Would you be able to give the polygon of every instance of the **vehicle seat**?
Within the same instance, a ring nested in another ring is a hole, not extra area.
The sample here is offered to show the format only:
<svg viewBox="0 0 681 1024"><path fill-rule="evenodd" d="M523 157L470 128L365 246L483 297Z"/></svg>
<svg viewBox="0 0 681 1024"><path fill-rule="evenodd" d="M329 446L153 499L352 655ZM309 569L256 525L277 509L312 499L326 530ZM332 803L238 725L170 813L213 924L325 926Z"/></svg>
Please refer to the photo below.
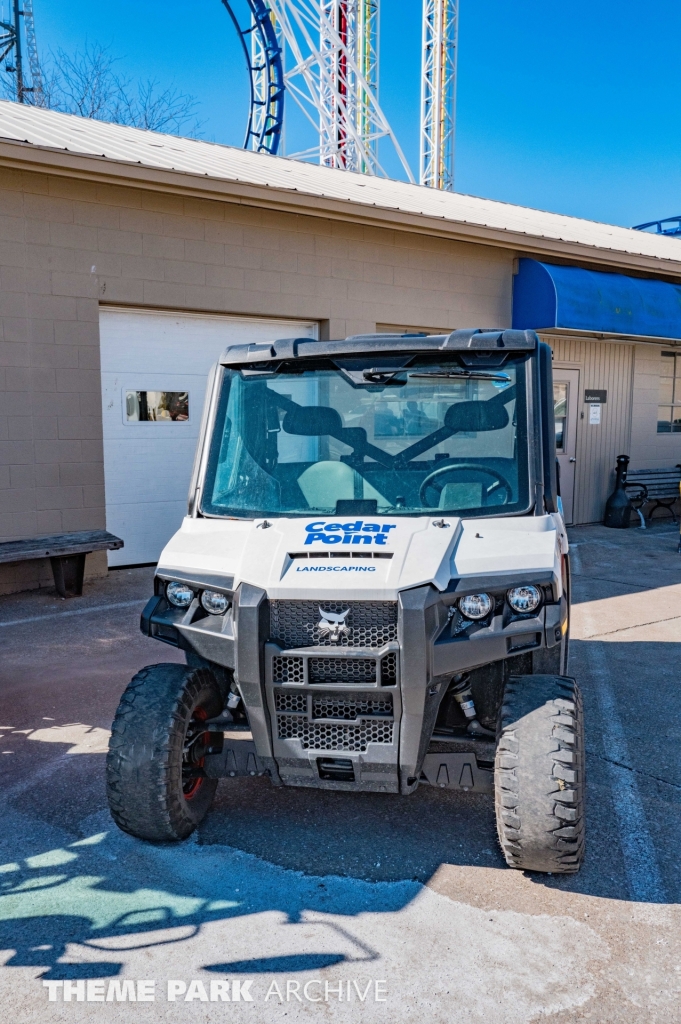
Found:
<svg viewBox="0 0 681 1024"><path fill-rule="evenodd" d="M337 500L351 500L355 498L355 479L358 475L348 464L338 461L324 460L310 466L298 477L298 483L310 508L334 508ZM362 477L362 498L367 499L375 499L379 507L387 508L392 504Z"/></svg>
<svg viewBox="0 0 681 1024"><path fill-rule="evenodd" d="M447 482L441 491L438 508L442 510L447 509L468 509L481 507L483 503L483 484L479 482L460 482Z"/></svg>

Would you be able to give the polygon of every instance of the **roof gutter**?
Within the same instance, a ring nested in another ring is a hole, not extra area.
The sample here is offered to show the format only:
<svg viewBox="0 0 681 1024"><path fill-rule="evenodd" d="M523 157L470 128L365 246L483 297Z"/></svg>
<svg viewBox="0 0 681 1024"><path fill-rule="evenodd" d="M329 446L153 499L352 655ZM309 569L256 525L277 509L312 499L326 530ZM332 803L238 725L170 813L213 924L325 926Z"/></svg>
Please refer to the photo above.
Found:
<svg viewBox="0 0 681 1024"><path fill-rule="evenodd" d="M567 259L603 266L681 278L681 241L678 260L636 254L469 222L450 220L331 198L303 192L158 168L100 157L3 139L0 143L0 167L67 178L222 202L363 225L491 246L511 250L514 254Z"/></svg>
<svg viewBox="0 0 681 1024"><path fill-rule="evenodd" d="M538 328L537 333L542 339L556 338L560 337L581 339L588 338L600 341L615 341L625 344L640 344L653 345L672 348L681 347L681 339L672 337L663 337L647 335L634 335L619 333L577 329L555 328Z"/></svg>

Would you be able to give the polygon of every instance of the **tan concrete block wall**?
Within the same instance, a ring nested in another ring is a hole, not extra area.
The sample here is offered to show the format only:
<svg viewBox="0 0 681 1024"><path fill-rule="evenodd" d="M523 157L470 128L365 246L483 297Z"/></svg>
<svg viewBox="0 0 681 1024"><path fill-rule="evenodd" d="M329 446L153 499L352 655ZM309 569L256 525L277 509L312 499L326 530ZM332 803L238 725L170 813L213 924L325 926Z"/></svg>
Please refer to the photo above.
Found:
<svg viewBox="0 0 681 1024"><path fill-rule="evenodd" d="M99 357L99 303L318 320L323 338L376 330L376 324L419 324L432 331L482 325L510 325L513 253L485 246L231 204L0 169L0 540L105 526ZM0 567L0 589L45 585L45 565L28 563L20 568Z"/></svg>
<svg viewBox="0 0 681 1024"><path fill-rule="evenodd" d="M443 334L451 332L452 328L446 327L434 327L430 324L428 327L403 324L387 324L377 323L376 327L376 331L382 333L430 333Z"/></svg>
<svg viewBox="0 0 681 1024"><path fill-rule="evenodd" d="M635 345L634 376L632 406L632 421L631 468L664 468L681 463L681 434L657 434L657 412L659 396L659 383L661 352L670 349L653 345Z"/></svg>
<svg viewBox="0 0 681 1024"><path fill-rule="evenodd" d="M41 589L54 590L54 580L49 559L41 559L35 561L5 564L0 566L0 596L30 590ZM106 551L97 551L86 556L85 573L85 583L107 575L108 569Z"/></svg>
<svg viewBox="0 0 681 1024"><path fill-rule="evenodd" d="M5 595L22 591L54 587L54 583L49 560L43 559L38 561L5 564L0 566L0 595Z"/></svg>

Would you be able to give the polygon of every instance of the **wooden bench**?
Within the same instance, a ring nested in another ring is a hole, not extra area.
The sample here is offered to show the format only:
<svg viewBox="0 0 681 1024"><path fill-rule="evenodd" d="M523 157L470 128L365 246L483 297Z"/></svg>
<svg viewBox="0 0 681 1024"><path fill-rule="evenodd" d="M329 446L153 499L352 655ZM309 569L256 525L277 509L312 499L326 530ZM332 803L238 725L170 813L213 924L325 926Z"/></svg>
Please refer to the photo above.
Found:
<svg viewBox="0 0 681 1024"><path fill-rule="evenodd" d="M125 546L123 541L105 530L76 532L21 540L0 542L0 563L15 563L46 558L50 558L56 589L59 594L64 598L82 595L85 561L86 555L97 550L116 550Z"/></svg>
<svg viewBox="0 0 681 1024"><path fill-rule="evenodd" d="M645 520L642 508L652 502L652 507L647 514L647 519L651 520L657 508L667 509L675 523L677 519L672 507L680 497L681 465L669 468L628 470L626 478L625 489L630 500L641 521L641 527L646 528Z"/></svg>

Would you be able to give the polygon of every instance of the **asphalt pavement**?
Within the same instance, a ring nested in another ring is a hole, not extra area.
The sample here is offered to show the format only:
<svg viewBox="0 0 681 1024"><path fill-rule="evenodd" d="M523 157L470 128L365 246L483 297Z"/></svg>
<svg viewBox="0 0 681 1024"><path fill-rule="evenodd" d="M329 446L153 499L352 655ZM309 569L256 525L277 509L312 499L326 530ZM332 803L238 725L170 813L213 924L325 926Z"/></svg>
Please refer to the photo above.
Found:
<svg viewBox="0 0 681 1024"><path fill-rule="evenodd" d="M680 714L681 570L677 526L662 522L645 531L585 527L571 530L574 600L570 670L583 688L587 720L588 850L581 873L565 877L516 872L506 867L498 850L491 797L421 787L412 797L273 788L266 779L221 780L213 809L195 835L183 845L151 846L118 832L108 814L103 786L107 733L120 695L134 671L149 663L182 660L178 652L139 635L139 612L151 591L152 569L119 570L87 586L84 597L65 602L48 591L0 598L0 964L0 999L5 1021L102 1022L338 1021L518 1024L533 1021L643 1024L681 1021L681 803Z"/></svg>

